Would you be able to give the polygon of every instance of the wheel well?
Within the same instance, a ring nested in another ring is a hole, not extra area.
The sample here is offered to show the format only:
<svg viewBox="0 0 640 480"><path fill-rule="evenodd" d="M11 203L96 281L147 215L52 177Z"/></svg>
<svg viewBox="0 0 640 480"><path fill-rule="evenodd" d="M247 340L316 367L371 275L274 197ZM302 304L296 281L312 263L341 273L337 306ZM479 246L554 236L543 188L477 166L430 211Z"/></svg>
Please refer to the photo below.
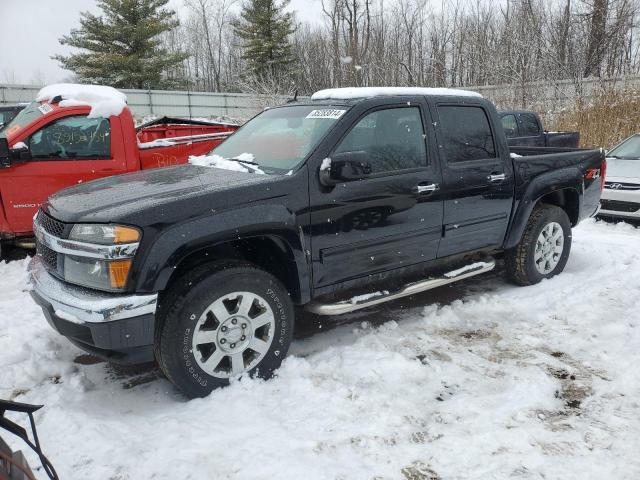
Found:
<svg viewBox="0 0 640 480"><path fill-rule="evenodd" d="M299 277L294 257L291 248L282 238L275 236L257 236L218 244L192 252L178 264L169 281L168 286L188 271L206 264L221 260L234 260L243 261L253 264L278 278L289 292L294 303L299 303L301 299Z"/></svg>
<svg viewBox="0 0 640 480"><path fill-rule="evenodd" d="M566 212L573 227L578 223L579 215L579 197L577 192L573 189L561 189L563 190L558 190L545 195L539 199L539 203L541 203L558 206Z"/></svg>

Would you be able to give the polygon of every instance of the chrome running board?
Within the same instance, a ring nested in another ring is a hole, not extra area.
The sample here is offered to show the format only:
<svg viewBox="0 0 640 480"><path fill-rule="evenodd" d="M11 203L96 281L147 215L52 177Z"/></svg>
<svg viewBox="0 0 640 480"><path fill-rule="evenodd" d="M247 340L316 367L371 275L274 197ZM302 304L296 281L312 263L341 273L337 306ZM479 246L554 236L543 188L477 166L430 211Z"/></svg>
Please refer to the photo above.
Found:
<svg viewBox="0 0 640 480"><path fill-rule="evenodd" d="M478 275L491 271L495 268L495 261L491 259L484 262L477 262L455 270L446 273L442 276L408 284L398 290L392 292L386 291L382 291L364 295L357 296L351 299L333 303L320 303L314 302L309 304L306 308L306 310L319 315L324 315L328 316L345 314L390 301L426 291Z"/></svg>

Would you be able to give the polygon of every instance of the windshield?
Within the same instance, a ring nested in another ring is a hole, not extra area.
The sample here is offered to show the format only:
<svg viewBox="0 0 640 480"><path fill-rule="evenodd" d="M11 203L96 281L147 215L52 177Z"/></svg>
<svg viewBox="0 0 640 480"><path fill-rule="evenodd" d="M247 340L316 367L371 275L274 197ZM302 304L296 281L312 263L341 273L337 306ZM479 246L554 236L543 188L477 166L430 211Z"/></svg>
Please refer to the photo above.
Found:
<svg viewBox="0 0 640 480"><path fill-rule="evenodd" d="M43 109L38 102L31 102L28 106L18 113L19 114L0 131L0 137L5 137L12 134L14 131L18 130L27 125L41 116L47 111L45 106Z"/></svg>
<svg viewBox="0 0 640 480"><path fill-rule="evenodd" d="M347 110L344 106L338 108L315 106L291 106L267 110L255 117L210 153L228 159L250 159L267 173L280 173L287 172L305 160L329 130Z"/></svg>
<svg viewBox="0 0 640 480"><path fill-rule="evenodd" d="M607 157L625 159L636 160L640 159L640 135L634 135L626 140L607 154Z"/></svg>

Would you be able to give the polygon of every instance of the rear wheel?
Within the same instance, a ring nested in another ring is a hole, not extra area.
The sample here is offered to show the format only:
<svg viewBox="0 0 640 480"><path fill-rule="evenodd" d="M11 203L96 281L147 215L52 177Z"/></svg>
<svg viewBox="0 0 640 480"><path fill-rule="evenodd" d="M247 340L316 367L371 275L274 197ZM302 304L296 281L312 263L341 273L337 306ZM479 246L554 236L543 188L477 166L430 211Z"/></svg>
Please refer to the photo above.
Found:
<svg viewBox="0 0 640 480"><path fill-rule="evenodd" d="M188 397L204 397L214 389L228 384L230 379L246 373L252 376L269 378L280 365L288 350L293 334L293 307L287 292L277 279L264 271L251 266L232 264L217 265L198 269L180 279L166 297L166 305L161 307L156 345L156 357L166 376Z"/></svg>
<svg viewBox="0 0 640 480"><path fill-rule="evenodd" d="M571 247L571 225L566 212L557 206L549 205L542 205L535 208L530 217L522 237L518 245L505 253L505 263L507 276L514 283L525 286L538 283L545 278L550 278L562 272L567 263Z"/></svg>

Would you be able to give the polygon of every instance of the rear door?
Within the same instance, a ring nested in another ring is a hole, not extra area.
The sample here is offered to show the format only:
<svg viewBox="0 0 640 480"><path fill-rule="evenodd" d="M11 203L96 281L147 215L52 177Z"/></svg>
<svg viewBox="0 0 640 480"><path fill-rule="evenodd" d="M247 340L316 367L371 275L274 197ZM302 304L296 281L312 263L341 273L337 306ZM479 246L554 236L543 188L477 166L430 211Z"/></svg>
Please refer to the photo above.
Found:
<svg viewBox="0 0 640 480"><path fill-rule="evenodd" d="M438 258L474 250L502 245L506 231L512 206L514 179L511 160L500 156L499 151L507 147L499 145L495 133L502 125L491 125L491 116L484 103L472 104L455 104L439 103L434 106L438 120L436 129L443 172L442 192L444 203L444 234L438 250Z"/></svg>
<svg viewBox="0 0 640 480"><path fill-rule="evenodd" d="M126 168L124 145L113 138L122 139L121 133L116 131L115 137L112 133L120 128L119 119L89 118L85 115L74 115L56 119L29 135L23 142L28 145L32 159L12 162L10 167L0 172L0 189L7 220L13 232L17 234L26 234L31 232L32 219L39 206L52 194L63 188L94 179L125 172Z"/></svg>
<svg viewBox="0 0 640 480"><path fill-rule="evenodd" d="M331 150L329 154L355 151L365 152L374 173L367 179L337 185L331 188L322 187L316 182L320 164L312 166L311 209L311 227L314 287L323 287L432 260L436 257L442 229L442 200L439 193L441 173L429 150L435 143L432 131L424 126L431 123L427 105L423 98L410 98L408 102L386 104L363 112L350 123L351 127Z"/></svg>

